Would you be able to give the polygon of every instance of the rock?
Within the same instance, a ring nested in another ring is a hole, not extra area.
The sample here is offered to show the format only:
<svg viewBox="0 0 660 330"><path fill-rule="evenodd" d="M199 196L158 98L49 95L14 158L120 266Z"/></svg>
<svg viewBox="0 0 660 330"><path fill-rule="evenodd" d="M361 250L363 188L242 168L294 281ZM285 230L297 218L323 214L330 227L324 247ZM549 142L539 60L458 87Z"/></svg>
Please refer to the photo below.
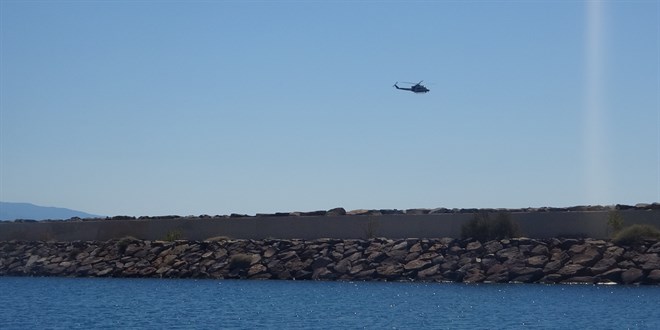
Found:
<svg viewBox="0 0 660 330"><path fill-rule="evenodd" d="M574 244L576 245L572 245L568 250L568 253L570 257L577 255L582 254L589 246L585 244Z"/></svg>
<svg viewBox="0 0 660 330"><path fill-rule="evenodd" d="M544 255L539 255L528 258L526 261L526 265L537 268L542 268L548 263L548 259L549 258Z"/></svg>
<svg viewBox="0 0 660 330"><path fill-rule="evenodd" d="M252 277L258 274L265 273L267 272L267 267L261 264L254 264L249 268L247 273L248 277Z"/></svg>
<svg viewBox="0 0 660 330"><path fill-rule="evenodd" d="M374 279L374 275L376 272L376 270L374 269L368 269L358 273L355 275L356 279L361 280L370 279L368 280Z"/></svg>
<svg viewBox="0 0 660 330"><path fill-rule="evenodd" d="M379 263L384 260L388 257L385 253L377 251L368 255L366 259L369 263Z"/></svg>
<svg viewBox="0 0 660 330"><path fill-rule="evenodd" d="M660 242L658 242L649 247L649 248L646 252L646 253L651 254L660 254Z"/></svg>
<svg viewBox="0 0 660 330"><path fill-rule="evenodd" d="M647 277L646 280L649 284L660 284L660 269L654 269L656 270L652 270Z"/></svg>
<svg viewBox="0 0 660 330"><path fill-rule="evenodd" d="M143 249L141 245L140 247L138 244L129 244L124 251L123 255L128 255L130 256Z"/></svg>
<svg viewBox="0 0 660 330"><path fill-rule="evenodd" d="M407 270L412 270L416 271L424 268L431 264L431 262L427 260L422 260L416 259L418 260L413 260L404 265L404 269Z"/></svg>
<svg viewBox="0 0 660 330"><path fill-rule="evenodd" d="M449 213L450 211L449 209L445 208L434 208L429 211L429 214L440 214Z"/></svg>
<svg viewBox="0 0 660 330"><path fill-rule="evenodd" d="M466 249L467 252L473 252L477 253L483 250L482 245L479 241L475 241L467 244Z"/></svg>
<svg viewBox="0 0 660 330"><path fill-rule="evenodd" d="M429 213L431 211L428 209L409 209L405 210L405 212L406 215L424 215Z"/></svg>
<svg viewBox="0 0 660 330"><path fill-rule="evenodd" d="M414 244L409 250L410 253L421 253L423 250L423 248L420 242L418 242Z"/></svg>
<svg viewBox="0 0 660 330"><path fill-rule="evenodd" d="M397 244L392 247L391 250L393 251L406 249L408 246L407 240L402 242Z"/></svg>
<svg viewBox="0 0 660 330"><path fill-rule="evenodd" d="M518 247L510 247L501 250L496 253L495 254L500 261L505 261L513 259L521 259L523 258L522 253L521 255Z"/></svg>
<svg viewBox="0 0 660 330"><path fill-rule="evenodd" d="M530 252L531 255L536 256L541 256L539 255L547 256L549 253L547 246L539 244L540 245L536 245Z"/></svg>
<svg viewBox="0 0 660 330"><path fill-rule="evenodd" d="M483 282L486 278L486 277L482 271L478 269L475 269L468 272L464 275L462 279L464 283L478 283Z"/></svg>
<svg viewBox="0 0 660 330"><path fill-rule="evenodd" d="M584 249L581 253L573 255L572 260L571 258L572 263L582 265L586 267L590 267L594 265L601 257L601 255L597 249L592 247L587 247L589 248Z"/></svg>
<svg viewBox="0 0 660 330"><path fill-rule="evenodd" d="M601 260L597 262L594 266L591 267L591 270L594 275L597 275L605 272L611 269L616 265L616 261L613 259L601 259Z"/></svg>
<svg viewBox="0 0 660 330"><path fill-rule="evenodd" d="M570 256L564 251L560 251L562 252L556 252L552 254L550 261L558 261L562 263L564 263L570 259Z"/></svg>
<svg viewBox="0 0 660 330"><path fill-rule="evenodd" d="M624 271L625 270L619 268L616 268L609 270L602 273L597 276L598 278L603 279L618 283L621 282L621 275Z"/></svg>
<svg viewBox="0 0 660 330"><path fill-rule="evenodd" d="M353 210L346 212L346 215L365 215L370 213L370 211L365 209L355 209L357 210Z"/></svg>
<svg viewBox="0 0 660 330"><path fill-rule="evenodd" d="M623 248L616 246L612 246L607 248L603 255L603 258L609 259L613 259L617 261L620 261L623 254L625 252Z"/></svg>
<svg viewBox="0 0 660 330"><path fill-rule="evenodd" d="M635 268L631 268L621 273L621 281L626 284L630 284L637 283L643 280L643 271L639 269Z"/></svg>
<svg viewBox="0 0 660 330"><path fill-rule="evenodd" d="M495 264L487 270L485 282L504 283L509 281L509 269L501 264Z"/></svg>
<svg viewBox="0 0 660 330"><path fill-rule="evenodd" d="M320 257L322 258L315 259L311 264L311 268L314 270L321 268L325 268L326 267L333 262L332 259L325 257Z"/></svg>
<svg viewBox="0 0 660 330"><path fill-rule="evenodd" d="M423 279L429 278L437 275L439 270L440 265L435 265L428 268L424 269L418 271L417 276L418 278Z"/></svg>
<svg viewBox="0 0 660 330"><path fill-rule="evenodd" d="M336 274L330 271L326 268L325 267L321 267L321 268L314 269L314 270L312 274L312 278L316 280L323 279L329 280L330 279L334 279L338 276Z"/></svg>
<svg viewBox="0 0 660 330"><path fill-rule="evenodd" d="M341 207L336 207L338 208L334 208L327 211L325 215L328 216L342 216L346 215L346 211L345 209Z"/></svg>
<svg viewBox="0 0 660 330"><path fill-rule="evenodd" d="M660 256L657 254L644 254L633 258L633 260L636 264L642 268L642 270L649 271L657 269L660 269Z"/></svg>
<svg viewBox="0 0 660 330"><path fill-rule="evenodd" d="M517 268L510 269L509 274L510 278L515 282L529 283L534 282L540 279L544 276L544 272L539 268L527 267Z"/></svg>
<svg viewBox="0 0 660 330"><path fill-rule="evenodd" d="M574 245L578 243L578 240L576 239L563 239L565 240L561 241L560 246L563 250L568 250Z"/></svg>
<svg viewBox="0 0 660 330"><path fill-rule="evenodd" d="M323 210L318 210L320 211L302 212L300 212L300 216L323 216L327 214L327 211Z"/></svg>
<svg viewBox="0 0 660 330"><path fill-rule="evenodd" d="M499 251L503 249L503 245L498 241L493 240L495 241L490 241L486 242L483 246L487 254L494 254Z"/></svg>
<svg viewBox="0 0 660 330"><path fill-rule="evenodd" d="M556 274L549 274L539 280L540 283L544 283L549 284L558 283L563 277L562 275Z"/></svg>
<svg viewBox="0 0 660 330"><path fill-rule="evenodd" d="M587 276L591 275L590 270L586 267L582 265L578 264L568 264L563 267L556 272L559 275L563 276L567 278L583 276Z"/></svg>
<svg viewBox="0 0 660 330"><path fill-rule="evenodd" d="M396 278L400 276L403 270L402 266L398 264L394 265L386 265L380 266L376 268L376 273L380 276L388 279L392 279Z"/></svg>
<svg viewBox="0 0 660 330"><path fill-rule="evenodd" d="M636 264L633 262L629 260L624 260L616 264L620 268L627 269L636 267Z"/></svg>
<svg viewBox="0 0 660 330"><path fill-rule="evenodd" d="M265 258L270 258L274 256L277 252L277 249L273 247L269 247L264 251L263 256Z"/></svg>
<svg viewBox="0 0 660 330"><path fill-rule="evenodd" d="M31 255L26 263L24 267L27 269L31 268L34 263L41 258L37 255Z"/></svg>
<svg viewBox="0 0 660 330"><path fill-rule="evenodd" d="M112 268L106 268L96 273L96 276L103 277L101 276L105 276L111 273L114 269Z"/></svg>
<svg viewBox="0 0 660 330"><path fill-rule="evenodd" d="M341 274L345 274L349 272L351 265L351 263L349 259L347 258L345 258L336 263L335 267L334 265L334 270Z"/></svg>

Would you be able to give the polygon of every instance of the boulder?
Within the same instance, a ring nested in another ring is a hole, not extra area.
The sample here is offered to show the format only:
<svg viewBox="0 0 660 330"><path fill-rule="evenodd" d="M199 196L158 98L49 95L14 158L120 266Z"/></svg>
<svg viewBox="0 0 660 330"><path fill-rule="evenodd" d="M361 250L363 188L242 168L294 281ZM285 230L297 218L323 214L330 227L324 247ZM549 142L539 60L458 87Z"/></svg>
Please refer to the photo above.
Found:
<svg viewBox="0 0 660 330"><path fill-rule="evenodd" d="M486 277L482 271L478 269L473 269L469 271L463 276L462 282L467 283L478 283L483 282L486 278Z"/></svg>
<svg viewBox="0 0 660 330"><path fill-rule="evenodd" d="M649 247L649 248L646 252L646 253L653 254L660 254L660 242L658 242Z"/></svg>
<svg viewBox="0 0 660 330"><path fill-rule="evenodd" d="M509 272L508 268L500 264L495 264L487 270L485 282L504 283L509 281Z"/></svg>
<svg viewBox="0 0 660 330"><path fill-rule="evenodd" d="M483 250L482 244L478 241L474 241L467 244L466 249L467 252L472 252L477 253Z"/></svg>
<svg viewBox="0 0 660 330"><path fill-rule="evenodd" d="M609 246L603 254L603 258L612 259L617 260L615 261L620 261L625 251L622 247L614 246Z"/></svg>
<svg viewBox="0 0 660 330"><path fill-rule="evenodd" d="M336 278L337 277L336 273L330 271L326 268L325 267L315 268L312 274L312 279L319 280L325 279L326 280L331 280Z"/></svg>
<svg viewBox="0 0 660 330"><path fill-rule="evenodd" d="M613 268L598 275L597 277L600 279L604 279L617 283L621 282L621 275L624 271L623 269L619 268Z"/></svg>
<svg viewBox="0 0 660 330"><path fill-rule="evenodd" d="M483 246L487 254L494 254L499 251L503 249L503 245L498 241L494 240L493 241L489 241L484 244Z"/></svg>
<svg viewBox="0 0 660 330"><path fill-rule="evenodd" d="M563 276L558 274L549 274L539 280L540 283L550 284L557 283L563 278Z"/></svg>
<svg viewBox="0 0 660 330"><path fill-rule="evenodd" d="M640 269L635 268L631 268L621 273L621 281L625 284L630 284L637 283L643 280L643 271Z"/></svg>
<svg viewBox="0 0 660 330"><path fill-rule="evenodd" d="M332 259L325 257L319 257L321 258L314 259L312 263L311 264L311 268L314 270L321 268L325 268L326 267L333 262Z"/></svg>
<svg viewBox="0 0 660 330"><path fill-rule="evenodd" d="M327 214L327 211L323 210L318 210L320 211L302 212L300 212L300 216L323 216Z"/></svg>
<svg viewBox="0 0 660 330"><path fill-rule="evenodd" d="M341 216L346 215L346 211L345 209L341 207L337 207L329 210L324 214L327 216Z"/></svg>
<svg viewBox="0 0 660 330"><path fill-rule="evenodd" d="M569 250L573 245L578 244L579 241L576 239L564 239L560 242L560 246L562 250Z"/></svg>
<svg viewBox="0 0 660 330"><path fill-rule="evenodd" d="M404 269L407 270L412 270L416 271L425 268L429 265L431 264L431 262L427 260L423 260L417 259L418 260L413 260L404 265Z"/></svg>
<svg viewBox="0 0 660 330"><path fill-rule="evenodd" d="M660 269L656 269L651 271L650 272L646 279L647 283L652 284L660 284Z"/></svg>
<svg viewBox="0 0 660 330"><path fill-rule="evenodd" d="M567 252L571 257L577 255L581 254L590 246L586 244L575 244L570 247Z"/></svg>
<svg viewBox="0 0 660 330"><path fill-rule="evenodd" d="M346 212L346 215L365 215L370 213L370 211L365 209L355 209L357 210L353 210Z"/></svg>
<svg viewBox="0 0 660 330"><path fill-rule="evenodd" d="M401 250L407 249L408 245L408 243L406 240L395 245L391 248L392 251Z"/></svg>
<svg viewBox="0 0 660 330"><path fill-rule="evenodd" d="M531 257L526 260L526 265L530 267L541 268L543 268L548 262L548 257L544 255L538 255Z"/></svg>
<svg viewBox="0 0 660 330"><path fill-rule="evenodd" d="M549 254L549 250L548 250L547 246L540 244L538 245L536 245L530 252L531 255L536 256L543 255L545 256Z"/></svg>
<svg viewBox="0 0 660 330"><path fill-rule="evenodd" d="M651 254L644 254L634 257L633 260L636 264L642 268L642 270L649 271L657 269L660 269L660 255L653 253Z"/></svg>
<svg viewBox="0 0 660 330"><path fill-rule="evenodd" d="M384 253L379 251L374 251L376 252L373 252L366 257L366 260L370 263L379 263L384 260L388 258L387 254Z"/></svg>
<svg viewBox="0 0 660 330"><path fill-rule="evenodd" d="M540 279L544 276L544 272L540 268L528 267L523 267L521 268L514 268L510 269L509 274L510 278L515 282L530 283L534 282Z"/></svg>
<svg viewBox="0 0 660 330"><path fill-rule="evenodd" d="M495 254L500 261L504 261L512 259L522 259L523 257L520 253L518 247L511 247L500 250L496 253Z"/></svg>
<svg viewBox="0 0 660 330"><path fill-rule="evenodd" d="M263 256L265 258L270 258L276 254L277 253L277 249L273 247L269 247L264 251Z"/></svg>
<svg viewBox="0 0 660 330"><path fill-rule="evenodd" d="M432 277L437 275L439 270L440 265L435 265L428 268L420 270L417 273L417 277L421 279L424 279Z"/></svg>
<svg viewBox="0 0 660 330"><path fill-rule="evenodd" d="M403 270L403 268L401 265L397 264L391 265L393 264L385 264L387 265L380 266L376 268L376 274L384 278L389 279L394 279L400 277L401 274Z"/></svg>
<svg viewBox="0 0 660 330"><path fill-rule="evenodd" d="M614 268L616 265L616 261L613 259L606 259L604 258L599 261L593 266L591 268L592 274L597 275L603 273L609 270Z"/></svg>
<svg viewBox="0 0 660 330"><path fill-rule="evenodd" d="M594 265L601 257L601 255L597 249L593 247L588 247L581 252L572 256L571 261L573 263L582 265L586 267L590 267Z"/></svg>
<svg viewBox="0 0 660 330"><path fill-rule="evenodd" d="M405 210L405 212L406 215L424 215L429 213L431 211L428 209L409 209Z"/></svg>
<svg viewBox="0 0 660 330"><path fill-rule="evenodd" d="M555 273L567 278L582 276L587 276L591 275L591 274L590 270L586 267L582 265L578 264L568 264L563 267Z"/></svg>
<svg viewBox="0 0 660 330"><path fill-rule="evenodd" d="M351 267L351 263L349 259L348 258L344 258L335 264L334 269L337 272L341 274L345 274L348 273Z"/></svg>
<svg viewBox="0 0 660 330"><path fill-rule="evenodd" d="M254 276L259 274L266 273L268 269L264 265L260 264L254 264L249 268L247 273L248 277L254 277Z"/></svg>

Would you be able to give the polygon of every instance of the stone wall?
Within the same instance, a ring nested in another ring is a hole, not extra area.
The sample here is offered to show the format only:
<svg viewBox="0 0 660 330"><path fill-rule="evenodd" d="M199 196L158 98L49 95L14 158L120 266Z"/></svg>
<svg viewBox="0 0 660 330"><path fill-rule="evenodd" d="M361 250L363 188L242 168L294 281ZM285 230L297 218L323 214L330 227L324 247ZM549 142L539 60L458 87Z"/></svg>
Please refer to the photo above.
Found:
<svg viewBox="0 0 660 330"><path fill-rule="evenodd" d="M538 283L591 283L660 284L660 241L648 241L632 246L620 246L608 241L592 239L531 239L527 238L496 240L485 242L449 238L429 239L400 239L378 238L358 240L352 239L322 239L310 240L288 239L243 240L221 239L214 241L154 241L125 238L120 240L98 241L50 242L0 241L0 275L13 276L143 277L237 279L357 280L373 281L434 281L502 283L509 282Z"/></svg>

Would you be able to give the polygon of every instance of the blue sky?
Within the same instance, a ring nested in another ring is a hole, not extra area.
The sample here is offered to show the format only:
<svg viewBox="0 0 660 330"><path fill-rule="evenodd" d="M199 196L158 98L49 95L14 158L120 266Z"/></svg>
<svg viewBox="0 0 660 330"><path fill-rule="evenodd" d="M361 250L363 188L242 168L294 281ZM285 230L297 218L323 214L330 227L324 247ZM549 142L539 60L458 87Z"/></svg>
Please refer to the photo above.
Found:
<svg viewBox="0 0 660 330"><path fill-rule="evenodd" d="M104 215L220 214L318 210L340 206L350 209L437 207L516 207L627 204L660 201L660 4L655 1L370 1L356 2L344 1L191 1L5 1L0 1L0 200L71 208ZM391 88L395 81L425 81L432 92L421 96Z"/></svg>

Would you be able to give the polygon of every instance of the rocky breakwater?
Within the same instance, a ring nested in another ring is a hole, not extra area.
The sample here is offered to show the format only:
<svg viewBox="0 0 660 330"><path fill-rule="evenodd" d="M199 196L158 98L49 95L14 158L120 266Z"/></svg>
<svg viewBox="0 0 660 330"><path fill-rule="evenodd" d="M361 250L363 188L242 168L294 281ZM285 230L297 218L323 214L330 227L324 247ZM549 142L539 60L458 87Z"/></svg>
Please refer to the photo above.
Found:
<svg viewBox="0 0 660 330"><path fill-rule="evenodd" d="M470 283L583 283L660 284L660 241L649 241L631 246L620 246L608 241L588 239L550 239L538 240L525 238L496 240L485 242L447 238L433 239L408 239L398 240L379 238L364 240L321 239L315 240L236 240L226 239L215 241L148 241L127 238L102 242L26 242L18 241L0 242L0 275L15 276L135 277L173 278L346 280L463 282Z"/></svg>

